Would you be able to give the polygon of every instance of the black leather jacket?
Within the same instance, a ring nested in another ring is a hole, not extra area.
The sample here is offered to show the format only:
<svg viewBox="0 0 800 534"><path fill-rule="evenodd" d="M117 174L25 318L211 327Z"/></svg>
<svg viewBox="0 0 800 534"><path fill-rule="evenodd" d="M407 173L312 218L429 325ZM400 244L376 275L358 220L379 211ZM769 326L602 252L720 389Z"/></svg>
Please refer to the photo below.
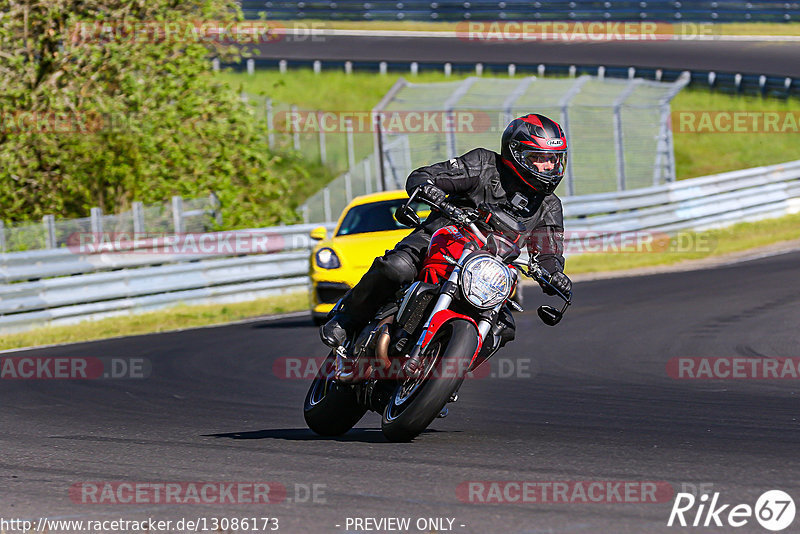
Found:
<svg viewBox="0 0 800 534"><path fill-rule="evenodd" d="M539 194L522 182L503 162L500 155L490 150L479 148L452 159L417 169L409 175L406 186L409 195L420 185L430 182L447 193L449 202L462 207L476 207L483 202L491 204L505 204L528 231L525 238L530 255L538 252L541 265L551 273L563 271L565 261L563 255L563 217L561 200L554 194ZM511 208L510 201L517 192L526 197L529 203L523 210ZM431 215L424 225L435 228L439 215Z"/></svg>

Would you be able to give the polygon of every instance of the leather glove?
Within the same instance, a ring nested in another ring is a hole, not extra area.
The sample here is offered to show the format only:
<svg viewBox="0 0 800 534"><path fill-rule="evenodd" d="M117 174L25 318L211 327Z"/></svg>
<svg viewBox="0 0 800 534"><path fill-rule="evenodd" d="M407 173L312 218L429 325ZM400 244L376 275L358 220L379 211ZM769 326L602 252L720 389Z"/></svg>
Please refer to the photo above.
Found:
<svg viewBox="0 0 800 534"><path fill-rule="evenodd" d="M572 284L571 280L562 272L556 272L551 275L549 282L565 295L567 295L571 292ZM542 287L544 292L549 295L554 295L556 294L551 287L544 285Z"/></svg>
<svg viewBox="0 0 800 534"><path fill-rule="evenodd" d="M419 190L424 199L429 201L437 206L441 206L446 203L446 193L439 188L432 184L428 183L420 186Z"/></svg>

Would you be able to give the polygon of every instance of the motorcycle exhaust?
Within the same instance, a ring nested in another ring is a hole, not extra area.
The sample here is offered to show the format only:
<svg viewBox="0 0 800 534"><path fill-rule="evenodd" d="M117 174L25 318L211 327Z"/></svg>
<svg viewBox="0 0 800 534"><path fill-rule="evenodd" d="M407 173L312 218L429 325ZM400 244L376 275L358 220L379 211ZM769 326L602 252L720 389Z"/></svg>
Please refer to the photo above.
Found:
<svg viewBox="0 0 800 534"><path fill-rule="evenodd" d="M385 371L389 369L391 365L388 353L389 345L391 340L391 336L389 332L393 317L390 317L381 324L378 331L375 349L375 356L378 363L382 366L382 370Z"/></svg>

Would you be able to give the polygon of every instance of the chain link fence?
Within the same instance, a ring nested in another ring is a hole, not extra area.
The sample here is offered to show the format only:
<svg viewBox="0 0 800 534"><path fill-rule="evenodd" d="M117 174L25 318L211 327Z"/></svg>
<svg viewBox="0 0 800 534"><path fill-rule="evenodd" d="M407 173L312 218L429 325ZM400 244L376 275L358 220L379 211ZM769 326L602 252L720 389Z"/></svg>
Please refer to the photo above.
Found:
<svg viewBox="0 0 800 534"><path fill-rule="evenodd" d="M373 111L375 150L307 201L301 208L306 223L334 221L353 197L383 189L402 188L409 173L416 168L455 157L479 146L498 151L502 131L512 118L529 113L540 113L560 121L571 144L565 180L559 190L560 196L583 195L652 186L675 180L674 148L669 120L671 99L690 81L687 73L668 83L634 78L624 80L585 75L574 78L542 78L504 79L473 77L454 82L414 84L401 78Z"/></svg>

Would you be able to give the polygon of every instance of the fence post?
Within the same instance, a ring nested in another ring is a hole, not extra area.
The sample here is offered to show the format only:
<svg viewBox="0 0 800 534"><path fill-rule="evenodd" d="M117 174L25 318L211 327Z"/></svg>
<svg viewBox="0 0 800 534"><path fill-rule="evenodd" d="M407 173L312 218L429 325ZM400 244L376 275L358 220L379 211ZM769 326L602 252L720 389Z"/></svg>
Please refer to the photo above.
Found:
<svg viewBox="0 0 800 534"><path fill-rule="evenodd" d="M183 201L181 196L172 196L172 203L174 234L179 234L184 232L183 207Z"/></svg>
<svg viewBox="0 0 800 534"><path fill-rule="evenodd" d="M626 182L624 154L624 143L622 127L621 108L624 102L642 80L631 78L624 89L613 103L613 115L614 135L617 169L617 181L618 191L626 190Z"/></svg>
<svg viewBox="0 0 800 534"><path fill-rule="evenodd" d="M5 228L5 226L4 221L0 220L0 252L1 252L5 253L6 249Z"/></svg>
<svg viewBox="0 0 800 534"><path fill-rule="evenodd" d="M328 187L323 188L323 207L325 222L331 222L332 218L331 214L330 191Z"/></svg>
<svg viewBox="0 0 800 534"><path fill-rule="evenodd" d="M94 207L90 209L90 219L91 231L94 235L96 240L100 240L100 235L103 231L102 209L98 207Z"/></svg>
<svg viewBox="0 0 800 534"><path fill-rule="evenodd" d="M325 134L322 122L323 117L323 113L321 112L317 112L317 122L319 129L318 134L319 142L320 160L323 165L327 164L326 143Z"/></svg>
<svg viewBox="0 0 800 534"><path fill-rule="evenodd" d="M144 222L144 215L143 204L137 201L132 203L132 212L134 233L138 234L140 233L144 233L145 229Z"/></svg>
<svg viewBox="0 0 800 534"><path fill-rule="evenodd" d="M365 194L372 194L372 184L371 167L369 158L364 158L363 162L365 181Z"/></svg>
<svg viewBox="0 0 800 534"><path fill-rule="evenodd" d="M300 150L300 139L299 132L295 129L294 124L295 126L295 120L291 121L292 126L291 130L292 132L293 144L293 148L296 152ZM298 109L297 105L292 105L290 109L293 119L297 117Z"/></svg>
<svg viewBox="0 0 800 534"><path fill-rule="evenodd" d="M266 115L268 134L268 145L270 149L274 149L275 145L274 120L272 102L270 98L265 98Z"/></svg>
<svg viewBox="0 0 800 534"><path fill-rule="evenodd" d="M57 248L56 247L55 224L54 215L46 215L43 217L43 221L45 233L46 248L51 249Z"/></svg>
<svg viewBox="0 0 800 534"><path fill-rule="evenodd" d="M352 120L347 119L345 123L346 133L347 154L348 162L348 169L350 170L354 169L355 165L354 137Z"/></svg>
<svg viewBox="0 0 800 534"><path fill-rule="evenodd" d="M352 200L353 196L352 189L352 182L350 170L344 174L345 188L345 193L348 204Z"/></svg>

